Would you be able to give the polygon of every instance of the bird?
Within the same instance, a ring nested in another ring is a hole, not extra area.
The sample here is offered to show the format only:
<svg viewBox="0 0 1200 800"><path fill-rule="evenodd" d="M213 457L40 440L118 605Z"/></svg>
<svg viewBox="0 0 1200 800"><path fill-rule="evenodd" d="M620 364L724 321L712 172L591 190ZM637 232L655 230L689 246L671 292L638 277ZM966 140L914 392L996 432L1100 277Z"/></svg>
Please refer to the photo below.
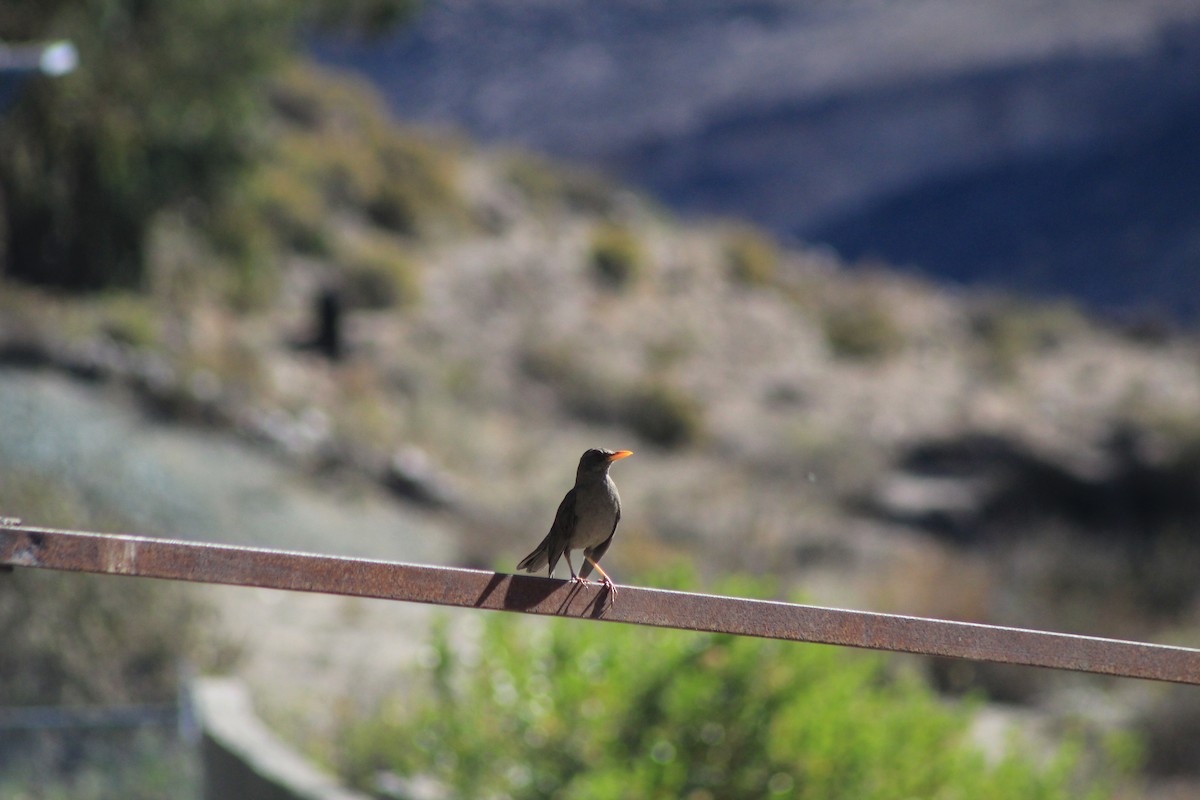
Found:
<svg viewBox="0 0 1200 800"><path fill-rule="evenodd" d="M567 492L560 504L549 532L538 546L518 564L518 569L533 573L548 566L548 575L552 575L559 558L565 556L574 583L588 585L587 576L594 567L601 577L601 583L615 600L616 586L598 563L610 546L621 516L621 505L618 490L608 473L613 462L631 456L633 451L593 448L584 452L579 461L574 487ZM572 562L570 551L582 549L584 561L577 575Z"/></svg>

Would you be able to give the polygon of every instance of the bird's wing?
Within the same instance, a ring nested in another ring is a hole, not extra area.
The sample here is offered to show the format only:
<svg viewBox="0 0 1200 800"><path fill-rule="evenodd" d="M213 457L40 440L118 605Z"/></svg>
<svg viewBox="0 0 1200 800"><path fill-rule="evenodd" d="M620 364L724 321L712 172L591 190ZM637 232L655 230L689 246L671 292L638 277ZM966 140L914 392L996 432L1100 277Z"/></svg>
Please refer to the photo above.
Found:
<svg viewBox="0 0 1200 800"><path fill-rule="evenodd" d="M594 547L585 549L584 553L587 558L585 558L579 572L580 577L586 578L592 571L592 563L586 559L589 558L595 562L599 562L609 547L615 534L615 531L619 523L621 514L619 500L617 508L612 531L609 537L599 544Z"/></svg>
<svg viewBox="0 0 1200 800"><path fill-rule="evenodd" d="M566 550L572 533L576 525L576 490L573 488L567 492L559 506L550 530L546 538L549 571L552 573L559 559Z"/></svg>
<svg viewBox="0 0 1200 800"><path fill-rule="evenodd" d="M570 533L575 523L575 490L572 489L565 495L558 508L550 530L538 547L519 563L518 569L534 572L539 571L544 566L548 566L548 574L552 574L557 562L566 548Z"/></svg>

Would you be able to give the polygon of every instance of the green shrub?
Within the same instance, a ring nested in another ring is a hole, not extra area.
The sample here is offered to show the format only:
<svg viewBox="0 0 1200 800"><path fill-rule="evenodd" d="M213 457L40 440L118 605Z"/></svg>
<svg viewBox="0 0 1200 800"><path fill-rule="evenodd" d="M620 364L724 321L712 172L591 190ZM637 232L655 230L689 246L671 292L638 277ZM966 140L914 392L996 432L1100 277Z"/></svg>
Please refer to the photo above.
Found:
<svg viewBox="0 0 1200 800"><path fill-rule="evenodd" d="M578 418L590 423L622 425L650 443L667 448L683 447L695 443L704 433L703 408L693 397L663 381L633 382L597 375L578 362L577 354L569 346L538 344L527 348L522 354L520 362L522 370L533 379L550 385L556 392L565 408Z"/></svg>
<svg viewBox="0 0 1200 800"><path fill-rule="evenodd" d="M234 199L215 210L207 225L208 234L216 250L217 260L224 269L214 272L214 284L229 303L239 310L262 309L275 298L282 278L279 241L283 239L296 250L312 253L324 253L326 249L324 228L318 223L307 224L296 218L276 217L253 191L247 197Z"/></svg>
<svg viewBox="0 0 1200 800"><path fill-rule="evenodd" d="M82 734L78 731L43 737L38 748L6 748L8 760L0 771L0 796L9 800L159 800L163 798L198 798L204 796L200 761L194 745L159 728L124 730L100 730ZM46 741L52 737L61 740L61 744Z"/></svg>
<svg viewBox="0 0 1200 800"><path fill-rule="evenodd" d="M521 151L515 151L506 155L503 165L504 172L511 184L539 211L558 209L589 215L606 216L612 213L617 205L618 191L611 183L598 174L563 163L558 163L537 155Z"/></svg>
<svg viewBox="0 0 1200 800"><path fill-rule="evenodd" d="M143 3L126 0L98 3L70 0L17 7L7 2L0 23L4 39L16 41L71 40L78 48L81 68L61 79L34 81L8 114L0 134L0 180L6 199L0 211L7 231L10 272L33 282L79 289L140 287L144 278L146 247L155 218L166 209L218 207L257 154L265 120L264 81L280 65L301 27L301 15L282 4L248 4L226 0L163 5L149 12ZM201 43L220 42L219 53Z"/></svg>
<svg viewBox="0 0 1200 800"><path fill-rule="evenodd" d="M603 286L613 289L623 289L633 283L644 269L645 255L642 246L634 234L624 226L607 224L599 227L593 234L590 248L589 259L595 277Z"/></svg>
<svg viewBox="0 0 1200 800"><path fill-rule="evenodd" d="M380 187L366 202L365 209L368 218L376 225L392 232L409 236L415 235L419 231L420 209L420 201L416 193L406 186L395 184L388 184Z"/></svg>
<svg viewBox="0 0 1200 800"><path fill-rule="evenodd" d="M458 160L450 148L438 146L413 132L391 131L378 146L382 180L366 203L366 211L375 223L396 233L416 235L435 218L457 224L463 223L468 215L458 185Z"/></svg>
<svg viewBox="0 0 1200 800"><path fill-rule="evenodd" d="M741 284L749 286L765 286L774 282L778 268L779 254L774 242L766 234L751 228L741 228L730 234L725 244L725 254L728 272L731 278Z"/></svg>
<svg viewBox="0 0 1200 800"><path fill-rule="evenodd" d="M435 632L430 686L393 697L340 738L338 759L348 780L367 789L382 771L435 780L453 797L568 798L794 798L876 800L927 797L979 800L1108 797L1111 775L1083 776L1079 749L1073 742L1031 758L1013 750L993 763L967 741L970 707L946 704L921 683L888 677L882 657L811 645L559 620L539 622L496 614L486 620L476 659L461 658L443 626Z"/></svg>
<svg viewBox="0 0 1200 800"><path fill-rule="evenodd" d="M391 232L413 237L436 225L460 225L469 217L458 184L460 148L456 143L397 126L388 115L384 101L364 82L324 73L318 69L297 66L276 81L272 96L276 110L286 122L272 150L273 168L284 175L274 175L266 188L283 221L291 223L286 230L322 227L331 209L348 209L363 212L374 224Z"/></svg>
<svg viewBox="0 0 1200 800"><path fill-rule="evenodd" d="M700 436L703 430L703 420L700 406L692 397L673 387L662 383L654 383L633 389L624 400L621 416L623 421L642 438L654 444L669 448L679 447L694 443Z"/></svg>
<svg viewBox="0 0 1200 800"><path fill-rule="evenodd" d="M903 342L903 336L893 316L878 302L863 302L827 310L823 320L826 339L834 355L840 358L871 361L879 360L901 349Z"/></svg>
<svg viewBox="0 0 1200 800"><path fill-rule="evenodd" d="M340 259L343 263L343 294L350 307L373 309L410 306L419 300L421 289L418 268L400 245L385 237L373 237L356 242L347 248L348 252Z"/></svg>
<svg viewBox="0 0 1200 800"><path fill-rule="evenodd" d="M983 348L984 365L996 378L1009 379L1015 376L1021 363L1030 358L1055 351L1068 339L1086 329L1087 323L1079 311L1068 304L1035 305L1012 300L1003 300L994 303L975 314L971 322L972 333Z"/></svg>
<svg viewBox="0 0 1200 800"><path fill-rule="evenodd" d="M37 570L20 570L0 580L0 630L5 642L0 663L5 679L0 686L1 705L115 703L166 701L175 698L178 665L197 636L197 608L178 586L106 576L73 575Z"/></svg>
<svg viewBox="0 0 1200 800"><path fill-rule="evenodd" d="M102 321L101 326L107 335L115 341L135 347L149 347L158 343L161 337L161 324L152 302L143 296L127 292L111 292L101 297L97 307L97 311Z"/></svg>
<svg viewBox="0 0 1200 800"><path fill-rule="evenodd" d="M328 220L329 213L315 180L303 176L283 163L272 163L258 170L249 185L253 214L244 218L264 220L262 224L269 225L277 239L298 252L318 256L327 255L329 251Z"/></svg>

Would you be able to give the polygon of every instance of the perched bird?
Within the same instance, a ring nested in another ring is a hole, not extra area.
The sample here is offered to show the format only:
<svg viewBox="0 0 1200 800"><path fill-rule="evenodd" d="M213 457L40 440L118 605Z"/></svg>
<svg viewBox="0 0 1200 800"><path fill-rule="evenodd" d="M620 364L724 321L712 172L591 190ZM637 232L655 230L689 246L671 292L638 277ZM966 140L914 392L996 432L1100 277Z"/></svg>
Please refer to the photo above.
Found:
<svg viewBox="0 0 1200 800"><path fill-rule="evenodd" d="M518 569L536 573L544 566L548 566L548 574L552 574L560 556L565 556L574 583L587 584L586 578L594 567L601 577L601 581L615 599L616 587L598 563L610 545L621 515L621 506L617 487L608 473L611 463L633 454L627 450L588 449L580 458L574 487L568 492L560 504L549 532L535 550L519 563ZM578 575L571 560L570 550L583 549L584 562Z"/></svg>

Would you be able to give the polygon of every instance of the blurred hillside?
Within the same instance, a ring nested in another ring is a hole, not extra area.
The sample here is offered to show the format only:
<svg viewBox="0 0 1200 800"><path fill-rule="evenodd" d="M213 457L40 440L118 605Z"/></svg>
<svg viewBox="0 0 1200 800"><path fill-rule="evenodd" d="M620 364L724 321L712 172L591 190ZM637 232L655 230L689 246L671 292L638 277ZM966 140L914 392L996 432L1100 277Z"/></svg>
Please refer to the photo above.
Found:
<svg viewBox="0 0 1200 800"><path fill-rule="evenodd" d="M239 431L315 469L347 468L387 482L414 501L460 514L472 564L506 560L527 543L532 510L553 506L575 452L598 442L639 451L623 471L629 508L626 543L611 558L628 568L666 558L690 558L712 572L769 570L800 577L826 600L1014 623L1065 625L1075 630L1125 636L1152 620L1184 624L1197 611L1189 580L1132 582L1117 614L1107 581L1181 563L1174 548L1190 548L1200 430L1193 415L1200 393L1194 341L1160 329L1103 327L1069 306L955 294L886 270L849 271L823 253L782 247L741 223L682 224L645 199L595 177L531 157L394 126L363 87L298 65L274 84L271 154L252 171L236 221L238 235L261 244L250 267L213 250L205 230L174 214L155 221L145 286L139 291L67 298L11 281L3 293L3 348L9 362L57 365L79 375L127 381L162 415ZM1039 570L1061 557L1080 576L1075 547L1115 555L1109 570L1043 605L1032 575L980 578L962 570L959 556L1039 553ZM316 323L329 303L340 313L340 342L332 359ZM965 591L927 591L943 579Z"/></svg>
<svg viewBox="0 0 1200 800"><path fill-rule="evenodd" d="M1153 326L1118 328L1101 324L1072 307L949 291L880 266L852 271L823 251L784 247L758 229L731 220L681 221L647 198L588 173L516 151L481 147L461 137L396 124L366 85L296 62L269 81L262 149L230 203L199 219L176 207L150 218L143 279L128 289L70 295L6 277L0 291L0 360L9 365L64 373L133 394L149 418L251 443L285 462L307 485L381 486L421 517L421 530L455 563L508 568L542 535L582 449L599 444L637 452L615 472L626 507L618 540L604 562L620 583L677 560L692 563L705 581L730 572L768 573L814 602L1195 645L1200 599L1194 576L1200 471L1200 354L1195 339ZM957 664L927 666L936 685L954 692L978 687L997 699L1034 703L1086 718L1104 715L1103 681ZM1169 699L1122 684L1116 724L1138 726ZM317 636L294 646L324 668L339 657ZM126 494L137 473L93 469L89 481L121 480ZM1175 732L1195 721L1186 713L1154 735L1176 746ZM1162 762L1164 773L1189 773L1185 749ZM273 637L260 630L252 646L270 648Z"/></svg>
<svg viewBox="0 0 1200 800"><path fill-rule="evenodd" d="M1192 0L1038 2L974 0L692 3L683 15L672 4L636 1L572 4L474 1L429 4L410 28L375 43L320 41L320 57L362 70L383 90L404 118L459 126L488 140L514 142L612 170L681 210L747 216L784 237L831 244L844 259L877 258L954 282L1072 298L1115 312L1167 312L1195 318L1200 245L1195 180L1200 159L1195 108L1200 97L1200 4Z"/></svg>

